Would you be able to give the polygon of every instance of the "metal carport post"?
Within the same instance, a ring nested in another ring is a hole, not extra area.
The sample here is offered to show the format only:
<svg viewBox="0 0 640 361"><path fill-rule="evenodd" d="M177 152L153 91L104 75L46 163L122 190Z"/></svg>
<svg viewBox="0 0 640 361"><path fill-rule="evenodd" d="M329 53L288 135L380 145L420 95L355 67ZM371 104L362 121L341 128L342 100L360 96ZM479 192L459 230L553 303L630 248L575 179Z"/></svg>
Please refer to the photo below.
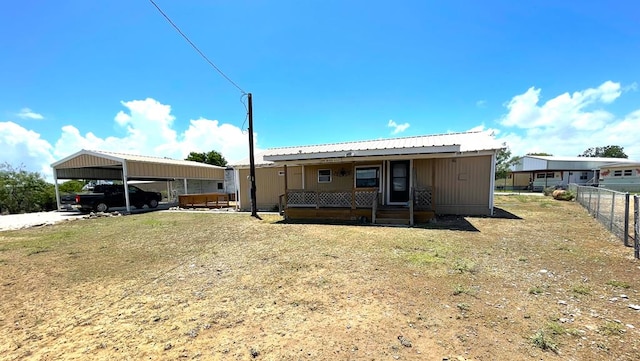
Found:
<svg viewBox="0 0 640 361"><path fill-rule="evenodd" d="M131 212L128 185L128 176L126 160L123 160L122 163L123 184L124 187L125 201L127 212L129 213Z"/></svg>

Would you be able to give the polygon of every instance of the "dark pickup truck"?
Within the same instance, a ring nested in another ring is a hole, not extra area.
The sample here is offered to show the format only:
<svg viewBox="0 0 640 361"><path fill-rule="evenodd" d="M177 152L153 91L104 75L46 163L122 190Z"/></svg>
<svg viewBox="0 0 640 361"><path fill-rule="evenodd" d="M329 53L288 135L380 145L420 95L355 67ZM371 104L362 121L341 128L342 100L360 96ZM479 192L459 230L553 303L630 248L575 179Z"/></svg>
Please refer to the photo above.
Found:
<svg viewBox="0 0 640 361"><path fill-rule="evenodd" d="M123 185L98 185L94 187L93 193L77 194L75 198L76 206L80 211L92 211L105 212L112 207L121 207L126 206L126 203ZM162 198L161 194L157 192L151 192L145 191L135 186L128 185L130 204L140 209L146 205L150 208L156 208L159 202Z"/></svg>

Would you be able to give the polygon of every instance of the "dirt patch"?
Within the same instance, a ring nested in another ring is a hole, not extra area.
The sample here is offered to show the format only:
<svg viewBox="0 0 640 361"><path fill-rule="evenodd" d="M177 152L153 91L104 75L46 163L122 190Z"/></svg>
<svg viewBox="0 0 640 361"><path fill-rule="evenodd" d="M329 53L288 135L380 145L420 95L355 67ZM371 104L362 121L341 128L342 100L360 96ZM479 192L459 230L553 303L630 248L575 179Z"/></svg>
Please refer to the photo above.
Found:
<svg viewBox="0 0 640 361"><path fill-rule="evenodd" d="M640 304L638 276L640 263L633 259L633 251L603 229L577 204L540 197L502 196L496 198L503 218L445 218L433 228L414 228L280 223L278 216L268 215L261 221L237 214L151 213L123 217L81 220L48 227L0 233L0 360L119 359L327 360L340 359L456 360L601 359L636 360L640 354L640 312L629 306Z"/></svg>

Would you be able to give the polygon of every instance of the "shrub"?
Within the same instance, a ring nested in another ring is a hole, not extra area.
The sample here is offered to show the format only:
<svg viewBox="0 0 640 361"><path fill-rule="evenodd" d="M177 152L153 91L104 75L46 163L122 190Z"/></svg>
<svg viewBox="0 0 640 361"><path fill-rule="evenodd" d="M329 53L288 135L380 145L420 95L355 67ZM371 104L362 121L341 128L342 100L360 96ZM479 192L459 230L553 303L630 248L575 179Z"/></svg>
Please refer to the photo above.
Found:
<svg viewBox="0 0 640 361"><path fill-rule="evenodd" d="M546 196L550 196L556 189L555 187L548 187L543 190L543 194Z"/></svg>

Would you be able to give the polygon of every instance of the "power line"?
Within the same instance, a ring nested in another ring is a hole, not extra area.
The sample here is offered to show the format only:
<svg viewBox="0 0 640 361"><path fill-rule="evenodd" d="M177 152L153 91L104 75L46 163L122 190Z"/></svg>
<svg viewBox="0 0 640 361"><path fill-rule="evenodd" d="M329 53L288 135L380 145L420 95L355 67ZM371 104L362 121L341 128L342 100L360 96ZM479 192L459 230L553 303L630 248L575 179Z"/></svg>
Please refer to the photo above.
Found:
<svg viewBox="0 0 640 361"><path fill-rule="evenodd" d="M223 77L240 91L241 93L246 94L244 90L231 79L206 56L180 29L164 12L155 2L154 0L149 0L160 13L173 27L177 31L196 51L199 55Z"/></svg>

